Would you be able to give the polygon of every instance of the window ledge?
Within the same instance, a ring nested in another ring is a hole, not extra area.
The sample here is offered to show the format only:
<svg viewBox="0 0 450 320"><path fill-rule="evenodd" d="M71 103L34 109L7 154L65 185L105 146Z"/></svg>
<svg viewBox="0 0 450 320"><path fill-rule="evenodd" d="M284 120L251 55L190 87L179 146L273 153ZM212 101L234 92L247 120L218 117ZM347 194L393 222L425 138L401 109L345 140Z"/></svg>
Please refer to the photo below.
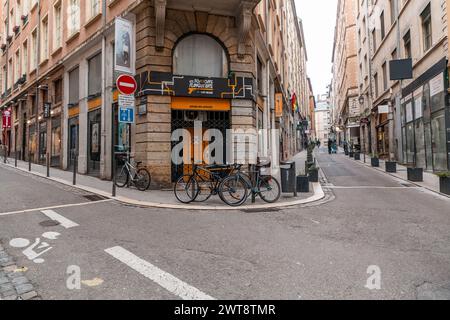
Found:
<svg viewBox="0 0 450 320"><path fill-rule="evenodd" d="M46 58L40 62L39 66L41 67L48 63L49 59L47 58Z"/></svg>
<svg viewBox="0 0 450 320"><path fill-rule="evenodd" d="M87 28L93 24L97 21L98 21L101 16L102 18L102 13L100 12L98 13L92 17L85 23L84 27Z"/></svg>
<svg viewBox="0 0 450 320"><path fill-rule="evenodd" d="M62 46L60 46L54 50L51 55L54 56L61 52L62 50Z"/></svg>
<svg viewBox="0 0 450 320"><path fill-rule="evenodd" d="M80 35L80 31L79 30L77 31L71 35L69 37L66 41L66 44L68 44L78 37Z"/></svg>

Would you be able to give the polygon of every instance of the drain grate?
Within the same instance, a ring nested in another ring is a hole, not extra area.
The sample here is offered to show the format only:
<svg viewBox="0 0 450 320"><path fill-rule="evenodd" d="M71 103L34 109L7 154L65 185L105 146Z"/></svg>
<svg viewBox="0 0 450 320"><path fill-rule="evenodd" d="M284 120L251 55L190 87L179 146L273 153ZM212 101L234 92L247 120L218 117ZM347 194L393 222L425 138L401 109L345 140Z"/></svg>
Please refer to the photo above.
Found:
<svg viewBox="0 0 450 320"><path fill-rule="evenodd" d="M412 187L416 187L414 185L405 183L400 184L405 187L411 188Z"/></svg>
<svg viewBox="0 0 450 320"><path fill-rule="evenodd" d="M41 225L43 227L52 227L60 225L61 224L57 221L53 220L48 220L44 221L38 224Z"/></svg>
<svg viewBox="0 0 450 320"><path fill-rule="evenodd" d="M83 197L90 201L95 202L105 200L107 200L107 198L102 196L96 195L84 195Z"/></svg>

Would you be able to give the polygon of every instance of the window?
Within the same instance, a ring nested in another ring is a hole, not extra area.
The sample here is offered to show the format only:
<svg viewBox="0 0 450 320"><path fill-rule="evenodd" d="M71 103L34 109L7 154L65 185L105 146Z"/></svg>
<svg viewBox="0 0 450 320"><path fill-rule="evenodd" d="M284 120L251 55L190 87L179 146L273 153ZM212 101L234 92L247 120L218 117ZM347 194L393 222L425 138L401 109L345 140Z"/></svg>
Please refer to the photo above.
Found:
<svg viewBox="0 0 450 320"><path fill-rule="evenodd" d="M71 36L78 32L80 27L80 15L79 0L70 0L69 4L68 15L68 30L69 36Z"/></svg>
<svg viewBox="0 0 450 320"><path fill-rule="evenodd" d="M21 77L20 70L21 61L20 54L20 50L17 50L15 54L15 59L14 76L14 82L16 83L19 79Z"/></svg>
<svg viewBox="0 0 450 320"><path fill-rule="evenodd" d="M36 29L32 32L31 41L31 58L30 69L32 70L36 69L37 65L37 31Z"/></svg>
<svg viewBox="0 0 450 320"><path fill-rule="evenodd" d="M390 0L390 7L391 21L391 25L395 23L396 19L396 5L398 0Z"/></svg>
<svg viewBox="0 0 450 320"><path fill-rule="evenodd" d="M194 34L182 39L175 48L173 59L174 67L174 73L181 75L201 76L208 77L227 77L228 73L228 60L225 52L221 45L216 40L209 36L200 34Z"/></svg>
<svg viewBox="0 0 450 320"><path fill-rule="evenodd" d="M403 38L403 42L405 54L405 58L410 58L412 57L411 48L411 35L409 30Z"/></svg>
<svg viewBox="0 0 450 320"><path fill-rule="evenodd" d="M79 101L79 67L76 67L76 68L69 72L69 104L72 105L78 105Z"/></svg>
<svg viewBox="0 0 450 320"><path fill-rule="evenodd" d="M424 47L424 51L428 51L432 46L432 35L431 14L431 10L430 3L421 14L422 26L423 41Z"/></svg>
<svg viewBox="0 0 450 320"><path fill-rule="evenodd" d="M23 44L22 55L22 74L24 75L27 73L28 69L28 44L26 40Z"/></svg>
<svg viewBox="0 0 450 320"><path fill-rule="evenodd" d="M259 57L257 57L257 85L258 93L259 95L263 95L263 66L261 61Z"/></svg>
<svg viewBox="0 0 450 320"><path fill-rule="evenodd" d="M48 58L48 17L46 17L42 20L41 25L41 62L47 60Z"/></svg>
<svg viewBox="0 0 450 320"><path fill-rule="evenodd" d="M394 49L391 54L391 60L397 60L398 58L397 49Z"/></svg>
<svg viewBox="0 0 450 320"><path fill-rule="evenodd" d="M383 63L382 67L383 79L383 89L385 92L388 88L388 80L387 69L387 65L386 63L387 62Z"/></svg>
<svg viewBox="0 0 450 320"><path fill-rule="evenodd" d="M89 0L87 1L89 17L92 18L99 14L100 13L100 9L99 0Z"/></svg>
<svg viewBox="0 0 450 320"><path fill-rule="evenodd" d="M54 9L54 38L53 36L54 42L53 47L54 51L62 46L62 14L61 3L60 1L55 4Z"/></svg>
<svg viewBox="0 0 450 320"><path fill-rule="evenodd" d="M377 49L376 36L376 30L375 28L372 32L373 49L374 53Z"/></svg>
<svg viewBox="0 0 450 320"><path fill-rule="evenodd" d="M63 83L62 79L57 79L59 80L54 81L54 103L57 104L61 102L62 102L63 88L62 83L63 85Z"/></svg>
<svg viewBox="0 0 450 320"><path fill-rule="evenodd" d="M13 63L12 58L11 58L8 63L8 86L6 87L11 88L13 84Z"/></svg>
<svg viewBox="0 0 450 320"><path fill-rule="evenodd" d="M101 93L101 79L102 71L101 73L102 67L102 58L101 60L102 55L103 54L99 53L88 61L88 65L89 69L88 74L88 95L91 96L96 96Z"/></svg>
<svg viewBox="0 0 450 320"><path fill-rule="evenodd" d="M380 16L380 23L381 39L383 40L385 37L385 22L384 11L383 11Z"/></svg>
<svg viewBox="0 0 450 320"><path fill-rule="evenodd" d="M375 93L375 97L378 97L379 90L378 81L378 75L376 72L374 75L374 79Z"/></svg>

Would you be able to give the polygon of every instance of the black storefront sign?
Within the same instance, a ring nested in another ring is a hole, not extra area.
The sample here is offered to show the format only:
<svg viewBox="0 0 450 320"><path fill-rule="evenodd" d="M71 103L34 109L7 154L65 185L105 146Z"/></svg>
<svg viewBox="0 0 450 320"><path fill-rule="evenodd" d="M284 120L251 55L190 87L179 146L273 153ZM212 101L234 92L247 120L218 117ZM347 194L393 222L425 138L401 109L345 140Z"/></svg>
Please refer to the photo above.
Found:
<svg viewBox="0 0 450 320"><path fill-rule="evenodd" d="M215 78L175 75L171 73L157 72L149 72L147 71L140 74L135 77L138 85L137 96L152 95L157 95L183 97L210 98L237 99L249 99L256 100L253 91L254 84L253 78L245 77L240 77L233 75L228 78Z"/></svg>
<svg viewBox="0 0 450 320"><path fill-rule="evenodd" d="M44 113L44 118L50 118L51 116L51 103L47 102L45 104L44 102L43 108L44 110L43 115Z"/></svg>

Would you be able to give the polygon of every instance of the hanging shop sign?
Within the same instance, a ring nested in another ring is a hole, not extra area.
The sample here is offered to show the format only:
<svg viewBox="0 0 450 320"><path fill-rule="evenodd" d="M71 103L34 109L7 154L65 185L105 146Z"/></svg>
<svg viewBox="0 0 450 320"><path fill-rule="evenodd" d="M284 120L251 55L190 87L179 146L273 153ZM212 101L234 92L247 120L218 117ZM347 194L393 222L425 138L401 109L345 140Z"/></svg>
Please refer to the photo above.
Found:
<svg viewBox="0 0 450 320"><path fill-rule="evenodd" d="M283 97L281 93L276 93L275 96L275 116L278 117L282 117L283 113Z"/></svg>
<svg viewBox="0 0 450 320"><path fill-rule="evenodd" d="M227 111L231 110L230 100L224 99L216 99L198 98L194 98L176 97L172 99L172 109L177 110L187 110L210 111Z"/></svg>
<svg viewBox="0 0 450 320"><path fill-rule="evenodd" d="M389 112L389 105L381 105L379 106L378 107L378 113L381 114L388 114Z"/></svg>
<svg viewBox="0 0 450 320"><path fill-rule="evenodd" d="M11 128L11 110L10 108L5 110L2 113L2 129L7 129Z"/></svg>
<svg viewBox="0 0 450 320"><path fill-rule="evenodd" d="M43 109L43 113L45 119L46 117L46 119L51 117L51 103L47 102L45 104L44 102Z"/></svg>
<svg viewBox="0 0 450 320"><path fill-rule="evenodd" d="M243 77L239 77L231 74L230 78L223 78L201 77L175 75L171 73L155 72L150 72L146 71L136 76L137 86L137 96L150 95L157 95L179 97L213 98L228 99L249 99L256 100L253 91L253 78Z"/></svg>
<svg viewBox="0 0 450 320"><path fill-rule="evenodd" d="M120 18L115 18L115 50L114 54L115 66L115 71L124 73L133 74L133 67L132 63L133 59L133 53L135 52L133 34L133 24L131 21Z"/></svg>

